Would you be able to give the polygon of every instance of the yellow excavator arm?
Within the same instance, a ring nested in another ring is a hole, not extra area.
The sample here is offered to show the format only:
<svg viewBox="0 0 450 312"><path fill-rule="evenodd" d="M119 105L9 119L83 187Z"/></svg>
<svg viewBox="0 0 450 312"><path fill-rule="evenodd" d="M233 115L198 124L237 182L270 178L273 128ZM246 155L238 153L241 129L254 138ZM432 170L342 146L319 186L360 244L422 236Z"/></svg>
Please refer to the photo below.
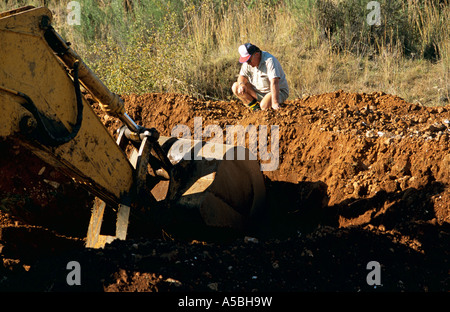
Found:
<svg viewBox="0 0 450 312"><path fill-rule="evenodd" d="M79 182L86 184L102 198L112 203L117 203L130 189L133 182L133 169L125 154L115 142L80 92L80 84L84 85L87 89L103 95L101 100L108 101L107 96L116 102L116 115L123 111L123 103L119 104L118 96L113 95L74 53L56 33L50 24L52 14L46 7L15 11L0 19L0 99L4 112L3 121L0 125L0 137L14 136L34 152L56 167L68 173Z"/></svg>

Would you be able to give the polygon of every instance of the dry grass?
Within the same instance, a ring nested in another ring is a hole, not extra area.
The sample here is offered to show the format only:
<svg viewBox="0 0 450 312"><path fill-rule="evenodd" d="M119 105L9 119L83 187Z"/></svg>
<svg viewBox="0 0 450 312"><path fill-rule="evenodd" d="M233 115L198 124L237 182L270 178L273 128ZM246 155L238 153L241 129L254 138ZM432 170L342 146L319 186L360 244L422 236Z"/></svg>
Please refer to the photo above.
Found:
<svg viewBox="0 0 450 312"><path fill-rule="evenodd" d="M448 0L415 0L401 1L379 0L382 10L382 25L376 28L365 25L367 0L293 0L277 1L273 0L245 1L190 0L170 2L154 0L134 1L134 12L126 12L117 0L113 6L108 6L109 1L80 0L83 12L83 26L73 27L65 23L67 1L49 1L49 6L55 14L57 29L78 51L112 90L118 93L140 93L156 91L174 91L199 96L226 99L232 98L230 87L239 70L237 47L242 43L251 42L279 58L287 75L292 98L344 89L349 91L362 92L382 91L398 95L411 102L419 102L425 105L442 105L447 103L450 90L450 8ZM11 1L0 4L1 11L14 6L14 2L22 5L25 1ZM25 3L38 5L45 0L30 0Z"/></svg>

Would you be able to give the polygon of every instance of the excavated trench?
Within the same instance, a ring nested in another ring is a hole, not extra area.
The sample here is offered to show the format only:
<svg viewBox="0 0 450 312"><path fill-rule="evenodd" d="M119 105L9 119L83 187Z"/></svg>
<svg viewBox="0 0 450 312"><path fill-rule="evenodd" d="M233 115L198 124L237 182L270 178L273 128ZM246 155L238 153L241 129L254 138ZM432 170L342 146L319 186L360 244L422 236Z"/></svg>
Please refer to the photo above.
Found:
<svg viewBox="0 0 450 312"><path fill-rule="evenodd" d="M379 92L357 94L338 91L289 101L282 110L250 112L237 101L206 101L175 94L124 95L127 113L139 124L157 129L163 136L171 136L181 124L195 138L212 139L207 129L215 129L214 138L227 143L227 130L236 125L256 132L245 139L246 144L258 143L253 149L266 165L263 174L266 191L267 218L260 224L259 231L224 242L178 237L163 227L156 230L152 238L136 236L125 242L115 242L101 251L83 249L83 240L89 219L92 196L12 142L3 142L0 163L2 197L0 215L3 266L0 270L0 289L22 289L25 280L30 290L71 290L61 279L65 269L52 270L57 264L63 265L69 257L90 263L89 276L85 276L84 290L115 291L205 291L252 290L285 291L312 290L374 290L366 282L366 264L373 259L382 264L385 290L448 291L448 268L450 181L450 106L429 107L408 103L398 97ZM93 102L94 108L107 128L114 134L121 122L103 114Z"/></svg>

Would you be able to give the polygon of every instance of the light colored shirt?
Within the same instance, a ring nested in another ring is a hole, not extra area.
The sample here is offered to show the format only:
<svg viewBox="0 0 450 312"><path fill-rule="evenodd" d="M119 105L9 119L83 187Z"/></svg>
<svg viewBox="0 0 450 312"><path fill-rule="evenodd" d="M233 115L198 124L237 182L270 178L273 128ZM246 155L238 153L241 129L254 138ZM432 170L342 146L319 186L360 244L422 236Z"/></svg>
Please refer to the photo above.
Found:
<svg viewBox="0 0 450 312"><path fill-rule="evenodd" d="M249 82L253 85L256 90L262 93L266 94L271 92L270 87L270 80L277 77L280 78L279 82L279 86L280 90L287 95L289 94L289 89L285 74L278 60L272 55L265 51L261 51L261 60L258 67L252 67L247 63L243 63L239 74L247 78Z"/></svg>

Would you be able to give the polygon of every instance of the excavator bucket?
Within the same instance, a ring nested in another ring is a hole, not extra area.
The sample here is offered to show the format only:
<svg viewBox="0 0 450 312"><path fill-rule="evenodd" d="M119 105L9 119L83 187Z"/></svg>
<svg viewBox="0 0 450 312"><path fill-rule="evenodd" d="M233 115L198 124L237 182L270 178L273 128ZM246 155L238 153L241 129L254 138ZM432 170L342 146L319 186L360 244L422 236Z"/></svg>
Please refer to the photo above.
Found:
<svg viewBox="0 0 450 312"><path fill-rule="evenodd" d="M138 221L143 229L136 231L141 235L145 232L154 232L149 227L161 227L171 234L178 237L208 240L228 238L252 232L265 218L265 186L259 163L251 158L249 150L243 147L223 144L212 144L196 140L179 139L172 137L160 137L157 143L144 139L139 149L134 149L129 159L135 168L139 188L132 199L133 203L140 202L140 207L145 210L145 221ZM100 248L116 239L126 239L130 207L121 204L117 210L116 235L100 235L105 203L97 199L93 208L87 239L87 247ZM169 163L164 166L155 150L156 146ZM121 145L123 137L119 136L117 144ZM157 220L151 218L162 218Z"/></svg>
<svg viewBox="0 0 450 312"><path fill-rule="evenodd" d="M159 142L173 165L168 183L167 191L165 199L169 209L175 210L179 218L188 223L191 219L195 224L195 217L199 217L205 226L219 230L240 233L251 230L260 222L264 215L265 193L265 188L263 176L261 172L259 162L251 159L249 150L241 146L211 143L193 140L168 138L162 137Z"/></svg>

